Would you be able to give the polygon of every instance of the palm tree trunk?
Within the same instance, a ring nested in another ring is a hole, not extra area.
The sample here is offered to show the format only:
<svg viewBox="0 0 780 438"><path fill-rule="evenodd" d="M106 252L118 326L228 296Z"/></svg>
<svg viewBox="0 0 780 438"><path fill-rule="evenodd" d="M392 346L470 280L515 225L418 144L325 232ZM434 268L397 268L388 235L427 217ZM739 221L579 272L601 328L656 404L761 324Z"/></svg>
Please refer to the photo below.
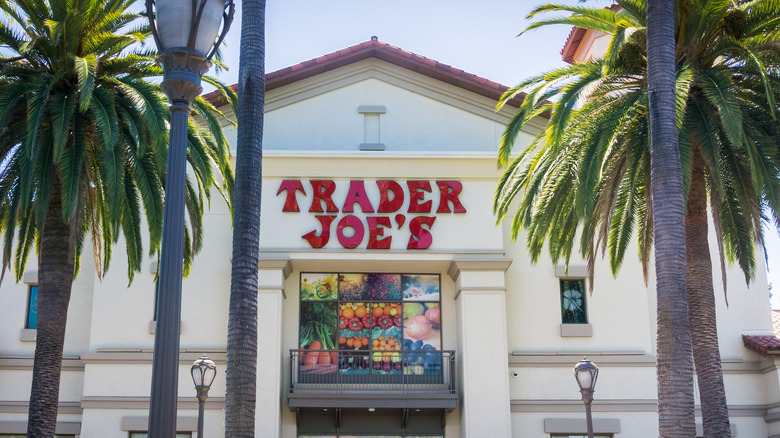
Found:
<svg viewBox="0 0 780 438"><path fill-rule="evenodd" d="M237 126L236 178L235 182L233 248L228 328L225 429L227 438L254 437L256 394L258 282L258 272L262 174L262 143L265 88L264 55L265 44L264 37L265 0L243 0L242 5L242 18L240 52Z"/></svg>
<svg viewBox="0 0 780 438"><path fill-rule="evenodd" d="M704 162L700 153L697 149L693 154L692 179L688 196L686 220L687 277L690 327L693 340L693 354L700 395L703 424L704 438L730 438L730 424L720 359L716 317L716 310L713 285L712 264L708 240L707 207L707 196L704 175Z"/></svg>
<svg viewBox="0 0 780 438"><path fill-rule="evenodd" d="M654 228L657 297L657 362L659 438L691 438L695 436L695 420L691 337L689 325L686 280L686 250L680 243L685 240L685 204L681 162L679 153L675 98L675 25L673 0L656 0L648 2L647 21L648 82L651 135L651 182Z"/></svg>
<svg viewBox="0 0 780 438"><path fill-rule="evenodd" d="M29 408L27 436L35 438L50 438L54 436L58 409L60 378L67 314L74 274L74 260L70 226L63 221L62 214L60 182L55 175L52 196L41 233L38 274L38 305L37 340L33 368L33 374Z"/></svg>

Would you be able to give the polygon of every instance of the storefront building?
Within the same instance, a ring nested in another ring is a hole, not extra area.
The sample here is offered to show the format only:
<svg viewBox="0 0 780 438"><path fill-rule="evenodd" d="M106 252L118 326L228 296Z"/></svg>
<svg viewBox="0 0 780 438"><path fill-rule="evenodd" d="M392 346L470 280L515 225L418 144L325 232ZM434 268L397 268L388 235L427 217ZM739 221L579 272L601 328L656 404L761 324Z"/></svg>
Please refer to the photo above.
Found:
<svg viewBox="0 0 780 438"><path fill-rule="evenodd" d="M495 103L505 87L374 39L267 75L259 302L258 407L256 417L257 437L578 437L585 434L584 409L571 367L585 355L600 367L593 412L597 437L656 437L655 309L654 274L645 286L639 262L629 258L617 277L612 277L605 261L596 263L595 290L588 290L584 261L574 260L567 269L543 259L534 265L525 251L523 236L512 242L508 223L496 223L491 211L497 177L495 151L514 107L495 113ZM57 434L90 438L145 437L154 337L156 259L128 287L121 248L114 253L113 268L100 282L87 258L74 285L68 318ZM728 271L729 308L725 304L721 285L716 282L721 353L732 424L736 437L780 437L780 369L773 337L765 275L760 273L748 289L738 269ZM204 247L183 287L178 430L192 437L197 427L197 402L188 369L204 352L224 371L230 273L231 215L216 196L206 214ZM7 280L0 285L0 436L24 435L35 338L34 298L38 273L29 271L20 285ZM224 374L220 371L206 405L205 436L222 437L224 428ZM541 118L519 136L518 148L529 143L546 122ZM235 129L228 127L230 143L235 145Z"/></svg>

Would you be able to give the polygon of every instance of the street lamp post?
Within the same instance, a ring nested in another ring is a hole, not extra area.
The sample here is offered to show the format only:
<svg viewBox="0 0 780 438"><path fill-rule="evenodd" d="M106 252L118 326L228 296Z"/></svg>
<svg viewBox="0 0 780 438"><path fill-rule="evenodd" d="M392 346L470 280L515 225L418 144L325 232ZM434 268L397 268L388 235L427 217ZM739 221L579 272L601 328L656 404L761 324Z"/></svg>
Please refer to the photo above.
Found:
<svg viewBox="0 0 780 438"><path fill-rule="evenodd" d="M598 375L598 368L594 363L584 358L576 364L574 368L574 374L580 389L586 410L586 418L588 438L594 438L591 409L596 382Z"/></svg>
<svg viewBox="0 0 780 438"><path fill-rule="evenodd" d="M199 403L198 426L198 438L203 438L204 418L204 410L205 402L208 397L208 392L213 382L216 375L216 365L204 354L201 358L194 362L191 368L191 373L197 394L197 398Z"/></svg>
<svg viewBox="0 0 780 438"><path fill-rule="evenodd" d="M235 8L233 0L146 0L146 11L159 54L158 61L163 66L163 80L160 86L170 101L170 127L162 239L158 286L158 311L153 358L149 424L149 438L169 438L175 436L178 390L179 344L181 304L186 167L186 147L190 104L202 91L201 78L211 65L210 60L229 29Z"/></svg>

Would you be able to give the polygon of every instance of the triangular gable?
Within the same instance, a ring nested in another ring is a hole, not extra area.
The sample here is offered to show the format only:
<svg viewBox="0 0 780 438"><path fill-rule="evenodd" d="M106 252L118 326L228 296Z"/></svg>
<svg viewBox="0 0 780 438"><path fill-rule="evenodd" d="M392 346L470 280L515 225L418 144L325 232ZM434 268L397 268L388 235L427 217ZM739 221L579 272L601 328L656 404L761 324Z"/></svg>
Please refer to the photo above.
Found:
<svg viewBox="0 0 780 438"><path fill-rule="evenodd" d="M269 91L332 70L370 58L376 58L401 67L489 98L497 101L509 87L489 80L454 67L402 49L381 41L375 35L370 40L309 60L266 74L266 90ZM203 96L217 106L225 104L218 92L212 92ZM522 93L509 103L514 106L519 106L526 94ZM237 83L231 86L237 90Z"/></svg>

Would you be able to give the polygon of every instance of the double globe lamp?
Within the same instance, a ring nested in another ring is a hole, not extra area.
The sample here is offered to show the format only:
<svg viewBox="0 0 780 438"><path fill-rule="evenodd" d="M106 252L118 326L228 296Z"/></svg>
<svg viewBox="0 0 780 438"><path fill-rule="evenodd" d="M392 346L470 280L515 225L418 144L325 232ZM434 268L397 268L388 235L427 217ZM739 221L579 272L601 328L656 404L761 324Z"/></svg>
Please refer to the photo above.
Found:
<svg viewBox="0 0 780 438"><path fill-rule="evenodd" d="M149 438L171 438L176 434L180 332L186 168L186 152L190 104L202 92L201 77L212 65L210 60L225 37L232 21L235 8L233 0L146 0L146 12L159 55L158 62L163 67L163 80L160 87L170 101L170 127L165 194L163 229L158 283L157 322L153 358L149 426Z"/></svg>

